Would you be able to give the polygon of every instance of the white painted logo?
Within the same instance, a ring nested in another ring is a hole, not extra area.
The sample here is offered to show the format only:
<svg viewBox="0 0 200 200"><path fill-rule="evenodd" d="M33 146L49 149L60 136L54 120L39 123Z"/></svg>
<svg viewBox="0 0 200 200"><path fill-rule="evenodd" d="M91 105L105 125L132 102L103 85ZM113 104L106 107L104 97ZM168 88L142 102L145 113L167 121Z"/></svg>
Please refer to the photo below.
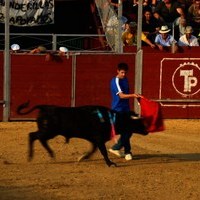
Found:
<svg viewBox="0 0 200 200"><path fill-rule="evenodd" d="M196 86L198 81L197 78L198 77L193 76L193 70L180 70L180 76L183 76L184 78L184 92L191 92L191 88Z"/></svg>
<svg viewBox="0 0 200 200"><path fill-rule="evenodd" d="M184 96L191 96L198 93L200 90L200 82L199 84L200 76L200 69L198 65L193 62L186 62L184 63L179 65L179 66L175 71L172 77L172 82L173 86L178 93Z"/></svg>

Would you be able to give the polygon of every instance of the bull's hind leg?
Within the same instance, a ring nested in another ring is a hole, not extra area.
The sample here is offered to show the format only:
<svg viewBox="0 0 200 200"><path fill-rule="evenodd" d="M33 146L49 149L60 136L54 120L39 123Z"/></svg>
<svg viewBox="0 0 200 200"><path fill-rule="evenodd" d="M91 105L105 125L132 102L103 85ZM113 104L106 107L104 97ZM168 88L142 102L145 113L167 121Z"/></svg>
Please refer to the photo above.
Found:
<svg viewBox="0 0 200 200"><path fill-rule="evenodd" d="M108 157L107 149L106 148L105 143L100 143L99 142L98 147L100 151L103 156L106 163L109 167L112 166L117 166L116 163L115 163L111 161L110 160Z"/></svg>
<svg viewBox="0 0 200 200"><path fill-rule="evenodd" d="M78 158L78 162L82 161L86 159L90 159L88 158L97 150L97 146L95 144L91 143L91 150L84 153Z"/></svg>
<svg viewBox="0 0 200 200"><path fill-rule="evenodd" d="M47 151L49 153L50 157L54 158L55 157L54 153L50 147L49 146L47 142L48 139L44 138L41 138L39 139L42 145Z"/></svg>
<svg viewBox="0 0 200 200"><path fill-rule="evenodd" d="M28 160L31 161L33 157L34 152L33 151L33 145L35 140L39 139L38 134L40 133L36 132L33 132L29 133L29 149Z"/></svg>

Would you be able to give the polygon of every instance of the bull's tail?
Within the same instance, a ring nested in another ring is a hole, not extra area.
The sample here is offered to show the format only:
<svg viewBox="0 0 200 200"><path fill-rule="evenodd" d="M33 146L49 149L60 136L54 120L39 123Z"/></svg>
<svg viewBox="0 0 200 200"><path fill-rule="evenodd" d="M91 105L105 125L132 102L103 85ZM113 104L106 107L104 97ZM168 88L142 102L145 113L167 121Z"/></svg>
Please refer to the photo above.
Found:
<svg viewBox="0 0 200 200"><path fill-rule="evenodd" d="M39 110L43 109L40 107L43 107L39 105L35 106L28 110L23 112L21 111L29 107L30 101L27 102L22 104L18 106L17 110L17 114L22 115L26 115L32 112L37 109L41 109Z"/></svg>

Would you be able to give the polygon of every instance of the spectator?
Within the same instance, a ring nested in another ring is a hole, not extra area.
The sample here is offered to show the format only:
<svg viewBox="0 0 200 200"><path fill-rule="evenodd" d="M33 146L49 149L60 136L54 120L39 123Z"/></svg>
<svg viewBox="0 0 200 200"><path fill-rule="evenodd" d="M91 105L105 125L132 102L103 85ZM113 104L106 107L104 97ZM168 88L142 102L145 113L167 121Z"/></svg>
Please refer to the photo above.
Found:
<svg viewBox="0 0 200 200"><path fill-rule="evenodd" d="M159 2L155 9L154 16L155 18L159 20L162 25L166 25L171 28L173 23L177 20L178 17L185 18L185 14L183 9L180 4L176 1L170 0L164 0L160 2Z"/></svg>
<svg viewBox="0 0 200 200"><path fill-rule="evenodd" d="M143 0L143 5L142 3L143 11L149 10L148 11L152 12L152 4L151 0ZM138 5L139 1L137 0L133 0L133 11L135 14L137 20L138 10Z"/></svg>
<svg viewBox="0 0 200 200"><path fill-rule="evenodd" d="M69 59L69 50L65 47L60 47L58 51L51 51L47 52L45 60L47 61L51 61L62 62L62 61L61 57L66 56L67 59Z"/></svg>
<svg viewBox="0 0 200 200"><path fill-rule="evenodd" d="M176 0L181 6L183 9L185 14L187 15L188 9L193 2L193 0Z"/></svg>
<svg viewBox="0 0 200 200"><path fill-rule="evenodd" d="M157 35L155 39L155 43L159 49L159 50L163 51L164 50L169 50L169 48L170 48L172 52L176 52L178 49L177 42L173 37L173 36L168 33L171 31L168 27L169 26L162 26L160 31L158 32L161 33ZM174 48L176 49L173 49Z"/></svg>
<svg viewBox="0 0 200 200"><path fill-rule="evenodd" d="M122 40L124 45L127 46L133 46L137 44L137 27L136 23L131 22L130 25L130 30L123 33L122 36ZM155 45L147 38L143 32L142 32L141 36L141 40L153 48L155 48Z"/></svg>
<svg viewBox="0 0 200 200"><path fill-rule="evenodd" d="M15 53L19 52L20 48L21 47L17 44L12 44L11 47L12 52Z"/></svg>
<svg viewBox="0 0 200 200"><path fill-rule="evenodd" d="M122 34L125 32L130 31L130 26L128 22L126 22L123 26L123 33Z"/></svg>
<svg viewBox="0 0 200 200"><path fill-rule="evenodd" d="M158 32L160 28L160 26L158 20L154 18L151 12L152 11L145 10L147 11L144 11L143 19L142 24L142 30L143 32L152 43L154 43L154 42L156 35Z"/></svg>
<svg viewBox="0 0 200 200"><path fill-rule="evenodd" d="M199 46L198 40L197 37L196 37L193 35L192 34L193 30L191 26L187 26L185 32L186 33L182 36L180 38L178 42L178 45L181 46Z"/></svg>
<svg viewBox="0 0 200 200"><path fill-rule="evenodd" d="M68 49L65 47L60 47L58 53L60 56L64 56L68 55Z"/></svg>
<svg viewBox="0 0 200 200"><path fill-rule="evenodd" d="M30 53L34 54L41 53L46 53L46 48L43 46L38 46L38 47L30 51Z"/></svg>
<svg viewBox="0 0 200 200"><path fill-rule="evenodd" d="M190 25L193 27L194 31L194 35L197 36L198 36L198 35L200 28L200 0L194 0L193 4L189 7L188 12L188 17Z"/></svg>
<svg viewBox="0 0 200 200"><path fill-rule="evenodd" d="M174 36L177 41L181 36L185 34L185 30L187 25L187 23L186 19L179 17L176 22L175 25L175 36Z"/></svg>

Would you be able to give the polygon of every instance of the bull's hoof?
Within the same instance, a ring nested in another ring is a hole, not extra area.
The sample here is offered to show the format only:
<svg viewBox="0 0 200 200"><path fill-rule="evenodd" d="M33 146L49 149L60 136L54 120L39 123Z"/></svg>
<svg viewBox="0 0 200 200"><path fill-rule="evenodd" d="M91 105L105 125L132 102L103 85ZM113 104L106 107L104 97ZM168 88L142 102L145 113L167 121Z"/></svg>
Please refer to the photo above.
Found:
<svg viewBox="0 0 200 200"><path fill-rule="evenodd" d="M89 158L89 154L87 152L83 154L78 158L78 162L80 162L84 160Z"/></svg>
<svg viewBox="0 0 200 200"><path fill-rule="evenodd" d="M55 160L56 158L56 156L54 155L49 157L52 159L50 160Z"/></svg>
<svg viewBox="0 0 200 200"><path fill-rule="evenodd" d="M50 157L53 159L55 159L55 154L53 152L49 152Z"/></svg>
<svg viewBox="0 0 200 200"><path fill-rule="evenodd" d="M27 159L29 163L30 162L32 161L33 157L29 156Z"/></svg>
<svg viewBox="0 0 200 200"><path fill-rule="evenodd" d="M69 143L70 139L69 138L65 138L65 143Z"/></svg>
<svg viewBox="0 0 200 200"><path fill-rule="evenodd" d="M107 165L110 167L117 167L117 164L113 162L111 162Z"/></svg>

